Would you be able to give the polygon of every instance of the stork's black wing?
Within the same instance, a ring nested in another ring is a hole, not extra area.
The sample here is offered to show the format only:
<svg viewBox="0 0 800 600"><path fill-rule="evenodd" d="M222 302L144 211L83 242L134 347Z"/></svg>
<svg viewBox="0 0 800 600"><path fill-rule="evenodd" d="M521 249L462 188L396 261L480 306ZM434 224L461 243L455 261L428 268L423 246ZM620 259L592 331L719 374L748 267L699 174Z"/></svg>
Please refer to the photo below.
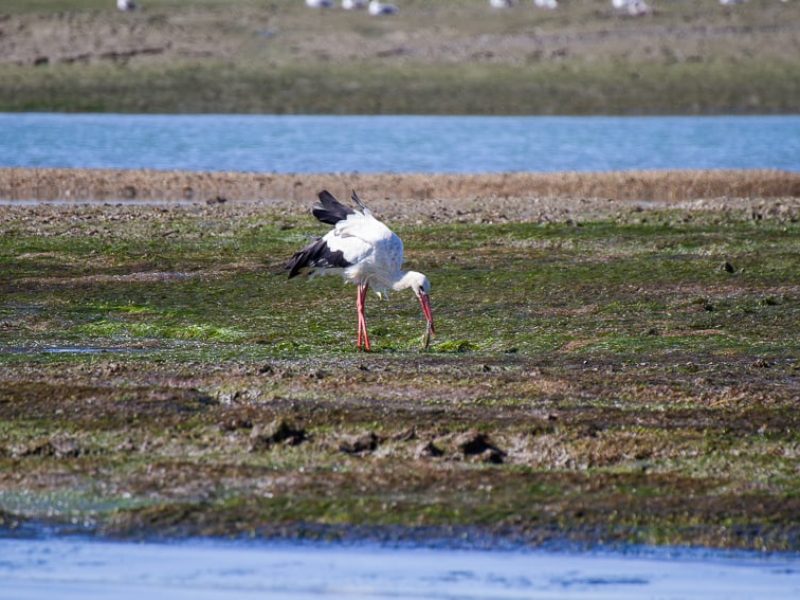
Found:
<svg viewBox="0 0 800 600"><path fill-rule="evenodd" d="M303 272L311 273L315 269L338 269L350 267L352 265L345 260L342 251L332 251L328 246L323 238L319 238L314 241L301 250L295 253L287 263L285 269L289 271L289 279Z"/></svg>
<svg viewBox="0 0 800 600"><path fill-rule="evenodd" d="M320 221L327 224L334 225L340 221L345 219L350 215L354 213L354 210L342 204L327 190L324 190L319 193L320 205L314 207L312 210L313 215Z"/></svg>

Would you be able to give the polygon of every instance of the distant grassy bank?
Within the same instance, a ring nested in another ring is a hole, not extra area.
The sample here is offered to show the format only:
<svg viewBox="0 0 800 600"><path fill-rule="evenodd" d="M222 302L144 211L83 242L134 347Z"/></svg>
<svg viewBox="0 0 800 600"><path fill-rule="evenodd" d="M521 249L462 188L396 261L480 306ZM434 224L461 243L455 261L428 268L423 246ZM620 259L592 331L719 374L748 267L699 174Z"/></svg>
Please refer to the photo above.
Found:
<svg viewBox="0 0 800 600"><path fill-rule="evenodd" d="M374 19L362 12L308 10L299 0L275 0L267 4L256 0L184 2L149 0L140 12L122 15L106 0L10 1L0 6L0 111L189 112L380 114L657 114L794 113L800 109L800 5L758 0L730 9L721 8L715 0L655 2L656 12L641 19L628 19L614 11L607 0L566 3L556 11L540 11L527 2L509 11L492 11L484 0L406 0L398 18Z"/></svg>
<svg viewBox="0 0 800 600"><path fill-rule="evenodd" d="M770 64L753 62L735 67L691 64L663 65L542 65L535 68L481 65L399 65L387 69L381 65L289 66L272 71L218 64L163 65L126 68L104 65L88 66L58 65L33 68L14 66L0 67L0 111L198 113L459 114L654 114L791 113L800 111L800 66L789 62Z"/></svg>

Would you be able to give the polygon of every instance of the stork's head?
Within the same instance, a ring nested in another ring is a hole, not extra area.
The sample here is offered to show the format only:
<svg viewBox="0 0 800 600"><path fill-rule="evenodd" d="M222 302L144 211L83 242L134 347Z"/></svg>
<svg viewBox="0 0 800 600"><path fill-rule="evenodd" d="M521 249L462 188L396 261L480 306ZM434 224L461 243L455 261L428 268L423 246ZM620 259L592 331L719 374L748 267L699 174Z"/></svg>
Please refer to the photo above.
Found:
<svg viewBox="0 0 800 600"><path fill-rule="evenodd" d="M405 274L401 280L403 287L410 287L419 300L423 312L428 324L428 329L431 334L435 334L434 324L429 296L431 285L428 279L424 274L414 271L410 271Z"/></svg>
<svg viewBox="0 0 800 600"><path fill-rule="evenodd" d="M416 296L418 297L422 294L429 294L431 285L428 279L424 274L414 271L408 271L403 278L406 287L410 287Z"/></svg>

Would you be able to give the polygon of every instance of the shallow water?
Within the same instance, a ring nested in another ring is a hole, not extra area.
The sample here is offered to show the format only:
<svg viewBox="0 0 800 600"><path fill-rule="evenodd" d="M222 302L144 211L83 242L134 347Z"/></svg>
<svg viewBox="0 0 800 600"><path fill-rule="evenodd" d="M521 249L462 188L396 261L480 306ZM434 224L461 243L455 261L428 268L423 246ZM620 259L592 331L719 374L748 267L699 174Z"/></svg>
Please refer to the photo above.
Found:
<svg viewBox="0 0 800 600"><path fill-rule="evenodd" d="M167 544L143 543L116 543L65 539L0 539L0 599L31 600L58 598L62 600L102 598L126 599L189 598L197 600L231 598L281 598L504 599L684 599L725 600L767 598L774 600L800 599L800 557L702 551L657 550L620 553L582 553L531 551L494 551L297 544L291 543L257 544L198 541Z"/></svg>
<svg viewBox="0 0 800 600"><path fill-rule="evenodd" d="M193 206L200 204L198 201L182 200L161 200L157 199L141 200L130 199L118 200L110 200L106 199L100 200L85 199L69 200L54 200L52 199L42 200L34 198L21 199L12 199L0 198L0 206L20 207L28 208L35 205L62 206L72 208L79 206L129 207L136 206L158 207Z"/></svg>
<svg viewBox="0 0 800 600"><path fill-rule="evenodd" d="M636 169L773 168L800 171L800 116L644 117L331 116L40 114L0 114L0 166L100 168L140 168L224 171L284 172L439 172L465 173L515 171L603 171Z"/></svg>
<svg viewBox="0 0 800 600"><path fill-rule="evenodd" d="M54 347L50 348L45 348L41 349L41 352L47 354L98 354L106 352L108 351L104 348L84 347Z"/></svg>
<svg viewBox="0 0 800 600"><path fill-rule="evenodd" d="M147 350L142 348L120 347L102 347L80 346L54 346L50 347L34 346L13 346L9 347L0 347L0 353L19 354L106 354L118 353L127 354L144 352Z"/></svg>

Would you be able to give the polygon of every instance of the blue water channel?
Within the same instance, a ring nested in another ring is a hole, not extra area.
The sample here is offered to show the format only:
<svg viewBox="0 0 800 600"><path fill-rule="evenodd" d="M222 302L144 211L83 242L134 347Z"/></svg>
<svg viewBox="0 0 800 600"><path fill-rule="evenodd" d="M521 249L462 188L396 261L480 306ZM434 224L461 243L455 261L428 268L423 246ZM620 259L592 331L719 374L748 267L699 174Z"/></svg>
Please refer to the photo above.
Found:
<svg viewBox="0 0 800 600"><path fill-rule="evenodd" d="M769 168L800 171L800 116L637 117L491 117L469 116L276 116L242 115L152 115L0 113L0 167L150 168L201 171L288 172L430 172L469 173L524 171L542 172L647 169L708 169Z"/></svg>
<svg viewBox="0 0 800 600"><path fill-rule="evenodd" d="M756 599L795 600L800 597L800 557L796 555L764 555L740 552L723 553L707 550L645 549L610 552L552 552L525 550L472 550L295 543L247 543L204 541L161 543L117 543L65 538L45 539L0 539L0 600L171 599L214 600L242 598L299 599L457 599L640 600L653 599L752 600Z"/></svg>

